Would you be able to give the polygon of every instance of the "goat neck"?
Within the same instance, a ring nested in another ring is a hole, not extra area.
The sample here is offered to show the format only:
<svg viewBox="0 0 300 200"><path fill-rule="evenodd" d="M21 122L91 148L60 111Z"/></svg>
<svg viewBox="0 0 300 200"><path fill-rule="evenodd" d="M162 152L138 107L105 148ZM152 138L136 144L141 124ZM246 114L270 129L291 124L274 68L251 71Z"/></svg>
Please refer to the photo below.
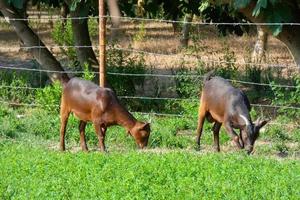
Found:
<svg viewBox="0 0 300 200"><path fill-rule="evenodd" d="M133 116L133 115L128 112L122 105L119 105L116 110L115 112L116 116L116 123L121 126L125 127L125 128L129 133L131 130L135 125L137 121Z"/></svg>

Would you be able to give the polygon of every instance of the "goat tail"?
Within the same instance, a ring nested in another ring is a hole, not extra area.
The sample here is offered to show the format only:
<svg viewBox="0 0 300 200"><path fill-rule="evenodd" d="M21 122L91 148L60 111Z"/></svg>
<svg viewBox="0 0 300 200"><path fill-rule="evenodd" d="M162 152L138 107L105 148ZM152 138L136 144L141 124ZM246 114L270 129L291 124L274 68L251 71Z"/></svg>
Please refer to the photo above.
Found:
<svg viewBox="0 0 300 200"><path fill-rule="evenodd" d="M215 70L212 70L208 72L209 73L204 74L203 81L204 84L208 81L214 76Z"/></svg>

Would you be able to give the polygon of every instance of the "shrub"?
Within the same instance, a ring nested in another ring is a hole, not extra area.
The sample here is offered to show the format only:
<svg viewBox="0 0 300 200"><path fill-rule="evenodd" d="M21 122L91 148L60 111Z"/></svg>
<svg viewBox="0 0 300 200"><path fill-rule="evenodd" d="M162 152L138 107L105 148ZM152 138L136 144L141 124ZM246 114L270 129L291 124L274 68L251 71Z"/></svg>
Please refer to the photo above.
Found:
<svg viewBox="0 0 300 200"><path fill-rule="evenodd" d="M37 91L36 96L36 103L42 106L46 111L57 113L59 109L60 102L62 90L61 84L60 82L56 82L51 85L47 86L46 87L42 89Z"/></svg>
<svg viewBox="0 0 300 200"><path fill-rule="evenodd" d="M10 77L3 78L0 83L0 88L1 96L2 96L0 100L5 101L12 103L30 103L33 101L34 97L34 90L28 89L25 88L31 87L28 80L22 76L18 77L13 72Z"/></svg>
<svg viewBox="0 0 300 200"><path fill-rule="evenodd" d="M295 76L292 78L292 82L294 86L295 84L295 88L290 88L280 87L276 86L275 82L272 82L272 90L274 94L275 98L272 101L273 104L285 106L299 107L300 105L300 76ZM300 116L300 110L298 109L289 109L288 111L284 108L280 108L279 111L280 113L284 113L287 115L299 118Z"/></svg>
<svg viewBox="0 0 300 200"><path fill-rule="evenodd" d="M107 52L107 66L108 70L107 79L111 86L116 92L118 96L129 95L135 95L137 86L142 86L144 82L144 76L125 76L121 73L138 74L144 74L146 70L145 68L146 66L143 54L137 56L131 55L127 52L114 48L115 47L113 44L111 50ZM119 72L121 75L118 75Z"/></svg>
<svg viewBox="0 0 300 200"><path fill-rule="evenodd" d="M175 78L176 84L176 90L179 97L190 98L198 98L200 93L202 82L203 77L201 77L205 74L205 70L201 67L199 67L195 69L189 69L185 67L181 67L180 69L176 71L176 80Z"/></svg>

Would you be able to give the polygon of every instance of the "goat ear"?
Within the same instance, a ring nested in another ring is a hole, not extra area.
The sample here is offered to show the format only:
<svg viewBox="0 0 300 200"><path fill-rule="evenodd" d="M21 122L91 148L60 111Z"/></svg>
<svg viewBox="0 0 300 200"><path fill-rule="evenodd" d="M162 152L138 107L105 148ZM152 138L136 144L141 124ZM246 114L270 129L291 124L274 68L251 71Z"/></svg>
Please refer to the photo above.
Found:
<svg viewBox="0 0 300 200"><path fill-rule="evenodd" d="M143 123L139 128L140 130L144 130L148 131L149 130L150 132L150 123Z"/></svg>
<svg viewBox="0 0 300 200"><path fill-rule="evenodd" d="M259 118L254 122L256 128L260 129L261 128L267 124L270 120L271 119L267 119L261 120L263 119Z"/></svg>

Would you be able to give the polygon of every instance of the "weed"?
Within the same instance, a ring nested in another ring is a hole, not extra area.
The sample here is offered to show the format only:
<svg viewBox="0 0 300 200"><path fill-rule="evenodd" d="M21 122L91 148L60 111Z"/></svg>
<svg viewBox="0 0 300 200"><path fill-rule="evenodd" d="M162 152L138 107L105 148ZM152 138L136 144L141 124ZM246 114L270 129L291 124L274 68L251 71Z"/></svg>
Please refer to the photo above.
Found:
<svg viewBox="0 0 300 200"><path fill-rule="evenodd" d="M52 112L57 113L59 108L62 90L62 88L61 83L57 82L56 82L51 85L47 86L46 87L42 89L37 91L36 96L36 103L42 106L44 109L50 111L48 112Z"/></svg>
<svg viewBox="0 0 300 200"><path fill-rule="evenodd" d="M86 62L83 67L83 71L84 69L82 76L82 77L84 80L88 80L91 81L95 79L95 73L89 71L89 66Z"/></svg>
<svg viewBox="0 0 300 200"><path fill-rule="evenodd" d="M223 53L223 57L219 58L220 62L221 61L220 65L222 65L222 67L218 66L216 69L217 74L222 77L226 79L236 79L234 78L238 77L238 66L236 66L236 57L234 52L230 50L229 46L225 41L223 47L224 48L220 51Z"/></svg>
<svg viewBox="0 0 300 200"><path fill-rule="evenodd" d="M144 41L146 37L146 33L145 24L143 21L139 26L138 32L133 36L133 41L136 42L140 42Z"/></svg>
<svg viewBox="0 0 300 200"><path fill-rule="evenodd" d="M1 100L3 101L7 101L13 103L30 103L33 101L34 97L34 90L25 89L30 86L25 78L21 77L17 77L13 72L11 75L11 79L7 76L6 79L2 79L0 83L1 95Z"/></svg>
<svg viewBox="0 0 300 200"><path fill-rule="evenodd" d="M294 86L295 84L295 88L285 88L276 86L275 82L272 82L272 90L274 94L275 97L272 102L273 104L287 106L299 106L300 98L300 76L295 76L292 78L292 82ZM287 110L283 108L278 110L280 111L279 112L287 114L287 115L299 118L300 117L300 113L299 109L290 109L288 113Z"/></svg>

